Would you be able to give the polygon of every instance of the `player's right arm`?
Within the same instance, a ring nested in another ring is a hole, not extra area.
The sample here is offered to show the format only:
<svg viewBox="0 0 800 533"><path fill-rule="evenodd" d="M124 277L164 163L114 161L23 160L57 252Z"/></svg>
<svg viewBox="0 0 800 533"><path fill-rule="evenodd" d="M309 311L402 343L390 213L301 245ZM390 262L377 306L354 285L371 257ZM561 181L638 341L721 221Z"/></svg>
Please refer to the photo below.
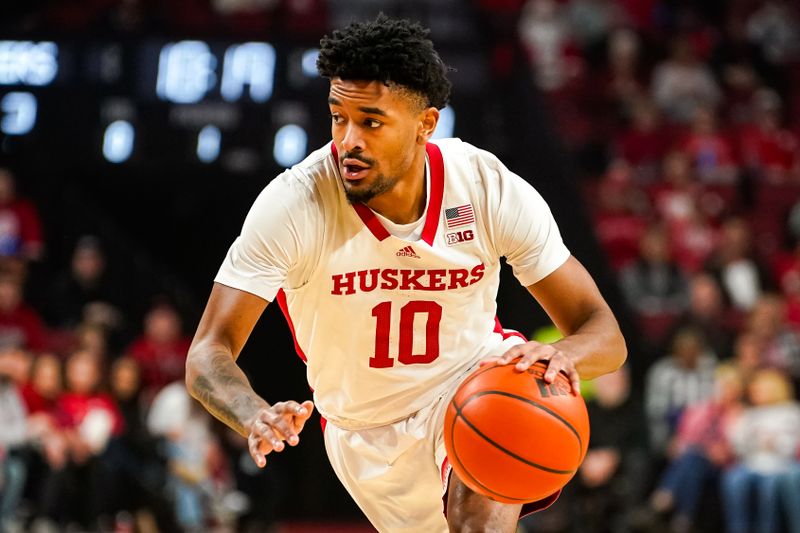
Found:
<svg viewBox="0 0 800 533"><path fill-rule="evenodd" d="M253 328L269 302L261 297L214 282L209 299L188 353L186 365L186 383L188 391L214 416L248 439L248 447L251 455L259 467L265 466L267 453L284 449L284 441L293 446L299 442L298 435L311 414L314 405L309 401L299 403L292 401L269 404L255 392L236 361Z"/></svg>

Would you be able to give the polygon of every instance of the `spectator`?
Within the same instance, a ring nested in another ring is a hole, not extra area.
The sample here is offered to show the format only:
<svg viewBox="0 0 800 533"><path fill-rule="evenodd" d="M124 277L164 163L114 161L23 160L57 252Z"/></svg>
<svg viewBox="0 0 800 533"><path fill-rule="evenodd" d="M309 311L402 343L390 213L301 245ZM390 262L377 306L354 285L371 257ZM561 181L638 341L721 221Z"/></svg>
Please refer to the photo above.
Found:
<svg viewBox="0 0 800 533"><path fill-rule="evenodd" d="M627 303L634 311L645 333L654 341L659 342L681 313L685 311L688 301L688 283L684 273L672 259L667 235L663 227L656 225L651 225L640 241L639 256L636 261L623 269L620 274L620 284Z"/></svg>
<svg viewBox="0 0 800 533"><path fill-rule="evenodd" d="M632 125L620 135L616 142L616 153L632 166L634 181L641 184L648 184L654 182L659 176L659 169L671 142L670 135L662 125L658 109L649 99L643 98L637 100L632 109Z"/></svg>
<svg viewBox="0 0 800 533"><path fill-rule="evenodd" d="M670 460L650 501L653 509L658 513L673 513L671 530L676 533L691 531L697 519L697 513L705 487L732 461L733 454L728 441L728 433L742 411L743 381L739 371L733 365L719 365L715 371L714 392L713 397L699 404L687 407L681 416L676 434L669 447L668 452Z"/></svg>
<svg viewBox="0 0 800 533"><path fill-rule="evenodd" d="M716 113L713 107L705 105L698 105L694 110L691 122L691 130L682 143L682 151L689 156L697 176L702 183L732 185L737 179L738 168L734 156L733 147L727 138L718 131Z"/></svg>
<svg viewBox="0 0 800 533"><path fill-rule="evenodd" d="M701 272L691 276L689 284L689 305L687 310L678 320L676 330L685 327L696 328L702 332L708 343L710 350L719 358L728 358L732 352L733 340L736 325L726 309L721 290L715 278L706 273Z"/></svg>
<svg viewBox="0 0 800 533"><path fill-rule="evenodd" d="M127 353L138 362L142 370L142 379L147 396L151 398L156 392L169 383L183 379L184 375L186 357L191 339L183 333L181 319L174 307L164 303L157 303L147 313L144 320L144 332L129 348Z"/></svg>
<svg viewBox="0 0 800 533"><path fill-rule="evenodd" d="M785 65L796 60L800 54L800 20L798 16L796 4L788 0L767 0L762 6L751 15L747 21L747 32L749 39L760 46L767 60L776 65Z"/></svg>
<svg viewBox="0 0 800 533"><path fill-rule="evenodd" d="M794 249L777 255L774 261L773 271L775 279L786 301L787 307L786 320L793 329L800 330L800 236L795 241ZM800 214L800 209L797 207L793 210Z"/></svg>
<svg viewBox="0 0 800 533"><path fill-rule="evenodd" d="M109 488L112 511L119 516L119 512L129 512L134 518L134 522L140 529L146 528L146 524L158 525L164 530L175 530L176 526L164 490L166 471L163 459L158 450L158 441L150 433L146 425L147 410L142 394L141 371L138 363L130 357L121 357L112 364L109 380L111 394L120 411L124 424L123 432L109 441L108 464L116 484Z"/></svg>
<svg viewBox="0 0 800 533"><path fill-rule="evenodd" d="M219 456L221 450L217 441L210 428L211 419L188 394L182 380L163 387L154 398L148 418L147 425L153 435L166 437L167 443L168 467L169 477L168 486L173 498L177 520L185 532L205 531L212 514L209 499L220 494L213 478L214 458Z"/></svg>
<svg viewBox="0 0 800 533"><path fill-rule="evenodd" d="M23 300L23 279L19 274L6 271L0 271L0 346L24 348L34 350L46 349L46 333L44 325L38 313Z"/></svg>
<svg viewBox="0 0 800 533"><path fill-rule="evenodd" d="M670 120L680 123L688 123L693 116L698 106L714 106L719 103L721 96L720 90L709 68L704 64L697 60L691 44L686 37L676 37L672 43L672 51L670 57L656 67L652 79L652 85L653 97L655 101Z"/></svg>
<svg viewBox="0 0 800 533"><path fill-rule="evenodd" d="M697 405L713 395L716 359L710 352L700 331L692 328L687 328L678 331L674 337L669 355L656 362L648 371L645 384L645 409L648 420L651 449L661 457L665 457L669 451L669 445L674 436L678 421L686 408Z"/></svg>
<svg viewBox="0 0 800 533"><path fill-rule="evenodd" d="M588 48L606 38L612 28L620 24L623 19L623 14L616 2L609 0L574 0L568 4L570 25L575 36L583 49Z"/></svg>
<svg viewBox="0 0 800 533"><path fill-rule="evenodd" d="M644 474L648 466L646 425L641 403L631 395L629 368L623 367L613 373L594 379L595 395L587 400L587 407L592 428L592 434L587 454L577 474L577 478L567 489L568 493L575 498L572 522L576 530L594 533L625 531L629 512L639 504L648 478Z"/></svg>
<svg viewBox="0 0 800 533"><path fill-rule="evenodd" d="M733 363L741 375L745 383L749 382L756 371L763 367L762 357L763 347L761 342L756 336L749 333L740 333L736 339L733 349Z"/></svg>
<svg viewBox="0 0 800 533"><path fill-rule="evenodd" d="M593 215L593 221L596 233L613 268L618 271L635 260L638 254L639 244L647 228L647 221L644 215L648 207L646 196L631 182L630 176L631 172L630 167L625 160L619 159L611 163L606 176L601 180L596 189L591 187L588 192L596 203Z"/></svg>
<svg viewBox="0 0 800 533"><path fill-rule="evenodd" d="M32 365L29 381L22 386L21 393L28 415L29 432L35 440L46 439L48 433L54 429L55 422L54 415L58 399L62 392L62 369L60 359L53 354L44 353L37 356Z"/></svg>
<svg viewBox="0 0 800 533"><path fill-rule="evenodd" d="M608 114L608 103L612 106L618 116L625 119L629 119L633 116L636 105L647 98L647 75L643 70L644 66L642 60L642 40L636 32L628 28L619 28L609 35L607 52L608 68L600 77L602 81L598 86L602 88L601 93L605 98L605 105L599 112ZM606 116L600 115L600 120L606 120Z"/></svg>
<svg viewBox="0 0 800 533"><path fill-rule="evenodd" d="M58 399L56 412L59 434L54 438L62 438L66 445L68 460L62 467L50 471L44 483L41 508L47 518L62 526L76 522L84 527L104 529L110 527L110 506L108 488L112 481L105 451L112 436L118 436L123 431L123 421L116 405L109 395L101 391L102 377L102 366L95 356L87 352L77 351L68 358L65 372L66 390ZM77 494L69 488L78 485L86 487L86 493Z"/></svg>
<svg viewBox="0 0 800 533"><path fill-rule="evenodd" d="M558 91L582 71L581 62L570 33L569 25L562 10L562 6L554 0L528 0L523 9L519 24L520 39L526 49L537 85L545 92Z"/></svg>
<svg viewBox="0 0 800 533"><path fill-rule="evenodd" d="M761 360L762 365L778 368L788 373L796 380L800 380L800 335L788 327L785 318L785 302L779 295L767 294L758 299L749 316L746 324L747 332L757 339L762 349Z"/></svg>
<svg viewBox="0 0 800 533"><path fill-rule="evenodd" d="M800 148L797 137L782 124L781 111L781 100L777 93L768 89L761 89L754 95L752 104L754 119L738 131L738 147L749 172L764 182L771 184L784 184L797 174L800 161L797 155Z"/></svg>
<svg viewBox="0 0 800 533"><path fill-rule="evenodd" d="M709 258L705 267L719 282L728 303L741 312L746 312L752 308L763 291L771 288L771 281L766 267L756 257L752 250L752 235L750 226L744 219L737 217L731 217L724 221L720 229L718 245Z"/></svg>
<svg viewBox="0 0 800 533"><path fill-rule="evenodd" d="M102 304L107 316L106 321L110 327L120 327L122 318L120 309L125 307L124 289L109 270L105 253L99 240L93 236L83 236L76 242L71 258L69 270L58 275L47 295L46 304L42 306L49 323L58 328L72 329L76 327L87 318L87 308L93 304Z"/></svg>
<svg viewBox="0 0 800 533"><path fill-rule="evenodd" d="M0 167L0 256L7 257L20 257L27 261L34 261L39 260L43 257L44 247L40 220L36 207L29 201L17 196L14 176L9 169Z"/></svg>
<svg viewBox="0 0 800 533"><path fill-rule="evenodd" d="M0 367L0 531L7 531L17 525L15 514L24 489L27 472L24 460L16 454L18 449L26 440L26 411L16 385L10 376L4 373Z"/></svg>
<svg viewBox="0 0 800 533"><path fill-rule="evenodd" d="M746 409L731 431L730 438L738 462L725 472L722 481L724 508L729 533L745 533L749 531L777 532L780 521L779 505L782 499L790 531L797 531L800 526L800 507L796 506L800 498L800 486L781 482L788 477L797 476L800 472L797 454L800 447L800 406L794 398L794 391L786 373L773 369L763 369L756 373L748 388L748 395L752 407ZM754 488L756 495L754 507L751 492Z"/></svg>

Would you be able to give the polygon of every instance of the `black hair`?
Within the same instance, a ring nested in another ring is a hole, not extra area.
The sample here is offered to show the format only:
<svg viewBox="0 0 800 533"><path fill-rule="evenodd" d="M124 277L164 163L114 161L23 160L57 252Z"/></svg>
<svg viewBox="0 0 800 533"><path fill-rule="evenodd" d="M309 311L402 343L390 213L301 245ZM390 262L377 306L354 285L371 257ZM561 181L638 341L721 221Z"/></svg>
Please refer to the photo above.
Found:
<svg viewBox="0 0 800 533"><path fill-rule="evenodd" d="M429 31L417 23L404 19L392 19L381 13L374 21L354 22L341 30L337 30L321 39L317 68L320 75L327 78L337 77L348 80L371 80L380 81L387 85L396 84L422 96L426 104L441 109L447 105L452 83L445 77L448 70L428 37Z"/></svg>

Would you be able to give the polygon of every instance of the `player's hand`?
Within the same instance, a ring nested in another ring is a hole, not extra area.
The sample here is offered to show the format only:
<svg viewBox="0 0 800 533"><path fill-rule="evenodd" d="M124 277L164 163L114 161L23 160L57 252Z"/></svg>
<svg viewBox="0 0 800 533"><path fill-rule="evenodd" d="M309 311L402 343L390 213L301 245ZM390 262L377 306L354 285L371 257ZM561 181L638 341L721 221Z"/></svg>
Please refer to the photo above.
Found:
<svg viewBox="0 0 800 533"><path fill-rule="evenodd" d="M263 468L266 464L266 456L273 451L279 452L284 449L284 441L293 447L299 443L299 434L302 430L305 423L311 415L313 410L313 402L307 400L301 404L294 401L278 402L270 407L259 410L249 424L248 448L251 456L258 467Z"/></svg>
<svg viewBox="0 0 800 533"><path fill-rule="evenodd" d="M489 358L481 362L481 366L494 362L500 365L506 365L517 359L515 369L520 372L527 371L536 361L547 361L547 368L544 375L544 381L550 384L554 381L559 372L563 372L569 379L573 394L580 395L580 377L571 358L565 353L553 345L540 343L535 341L529 341L523 344L516 345L511 348L500 357Z"/></svg>

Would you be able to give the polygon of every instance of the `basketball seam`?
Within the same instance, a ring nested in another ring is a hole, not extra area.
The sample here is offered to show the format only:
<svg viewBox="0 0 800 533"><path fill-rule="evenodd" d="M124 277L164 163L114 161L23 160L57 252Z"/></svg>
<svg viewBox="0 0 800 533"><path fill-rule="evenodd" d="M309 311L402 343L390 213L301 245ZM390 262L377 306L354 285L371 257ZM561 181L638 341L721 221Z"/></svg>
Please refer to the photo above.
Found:
<svg viewBox="0 0 800 533"><path fill-rule="evenodd" d="M504 391L496 390L489 390L473 393L468 399L464 401L461 407L456 406L457 410L459 410L467 405L466 404L474 398L489 394L496 394L520 400L546 412L561 422L574 434L578 441L580 450L583 450L583 443L580 434L570 422L554 411L543 405L535 401L528 398Z"/></svg>
<svg viewBox="0 0 800 533"><path fill-rule="evenodd" d="M563 475L573 474L576 470L561 470L555 469L542 465L533 462L520 456L504 447L487 436L483 433L462 413L460 408L456 406L456 414L461 417L470 428L481 437L498 449L510 456L529 466L551 473ZM466 405L472 397L471 397L463 404ZM487 392L502 392L500 391L484 391ZM476 396L483 393L477 393Z"/></svg>
<svg viewBox="0 0 800 533"><path fill-rule="evenodd" d="M517 498L511 497L499 492L490 489L480 482L471 474L468 471L458 456L455 443L455 422L458 418L454 418L453 422L450 427L450 439L453 444L452 459L460 465L465 475L466 475L478 486L485 491L499 497L520 502L528 502L529 500L521 498ZM458 417L458 409L456 405L457 415Z"/></svg>

